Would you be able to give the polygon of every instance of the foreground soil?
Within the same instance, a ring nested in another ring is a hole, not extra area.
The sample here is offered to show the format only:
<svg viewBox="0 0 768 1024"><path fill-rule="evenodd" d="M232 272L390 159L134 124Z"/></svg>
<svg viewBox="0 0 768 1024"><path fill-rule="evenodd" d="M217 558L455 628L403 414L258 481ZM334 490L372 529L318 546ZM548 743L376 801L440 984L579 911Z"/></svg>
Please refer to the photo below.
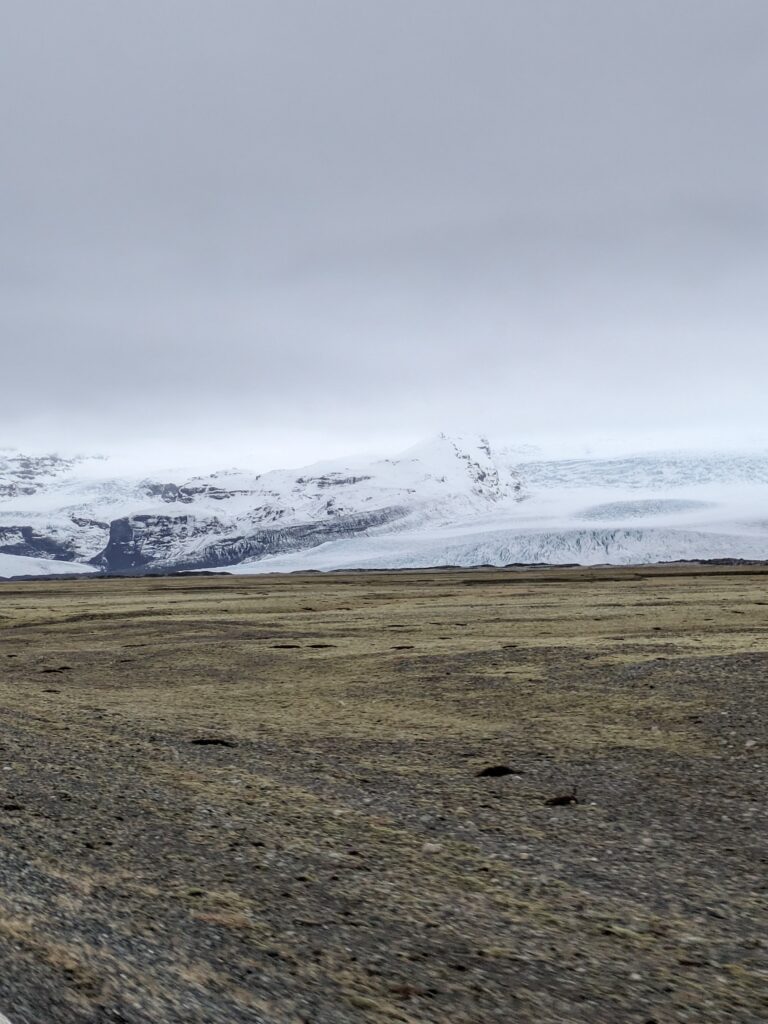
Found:
<svg viewBox="0 0 768 1024"><path fill-rule="evenodd" d="M0 1008L14 1024L181 1024L409 1022L641 1024L755 1024L768 1020L766 689L768 676L768 569L750 568L435 572L317 576L56 581L0 584ZM546 804L576 787L578 803ZM477 777L492 765L511 769L504 777Z"/></svg>

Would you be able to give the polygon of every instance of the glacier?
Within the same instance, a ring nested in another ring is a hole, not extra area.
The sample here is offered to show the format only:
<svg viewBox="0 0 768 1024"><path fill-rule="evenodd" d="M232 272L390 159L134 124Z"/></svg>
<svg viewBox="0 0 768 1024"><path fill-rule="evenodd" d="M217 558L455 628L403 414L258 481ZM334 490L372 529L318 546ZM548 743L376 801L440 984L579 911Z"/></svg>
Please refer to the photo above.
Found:
<svg viewBox="0 0 768 1024"><path fill-rule="evenodd" d="M144 573L220 569L237 573L521 563L629 564L679 560L768 558L768 448L746 451L652 451L561 457L529 445L495 445L483 436L440 435L390 457L337 459L294 470L219 469L202 474L173 470L148 476L112 474L109 458L32 456L0 448L0 577L66 572Z"/></svg>
<svg viewBox="0 0 768 1024"><path fill-rule="evenodd" d="M68 574L94 573L98 571L95 567L82 563L67 561L57 561L52 559L38 558L0 553L0 579L9 579L17 577L63 575Z"/></svg>

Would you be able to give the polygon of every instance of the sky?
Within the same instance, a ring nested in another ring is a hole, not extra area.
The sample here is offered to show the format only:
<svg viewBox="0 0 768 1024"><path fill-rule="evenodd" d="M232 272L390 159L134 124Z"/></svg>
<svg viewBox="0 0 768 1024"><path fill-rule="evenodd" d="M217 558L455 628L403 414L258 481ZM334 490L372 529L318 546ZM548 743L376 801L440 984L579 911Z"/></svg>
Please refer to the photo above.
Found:
<svg viewBox="0 0 768 1024"><path fill-rule="evenodd" d="M392 450L440 431L478 431L506 441L551 436L768 437L765 394L768 363L768 4L759 0L250 0L7 0L0 16L0 445L39 449L131 452L139 461L178 457L279 466L357 451Z"/></svg>

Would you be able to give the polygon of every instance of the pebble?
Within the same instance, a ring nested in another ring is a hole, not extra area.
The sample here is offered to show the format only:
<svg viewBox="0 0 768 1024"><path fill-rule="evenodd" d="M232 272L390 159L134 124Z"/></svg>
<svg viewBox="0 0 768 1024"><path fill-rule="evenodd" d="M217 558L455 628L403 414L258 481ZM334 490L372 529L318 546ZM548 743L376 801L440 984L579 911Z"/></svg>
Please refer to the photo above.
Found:
<svg viewBox="0 0 768 1024"><path fill-rule="evenodd" d="M430 854L440 852L442 848L441 844L437 843L427 842L422 845L422 852Z"/></svg>

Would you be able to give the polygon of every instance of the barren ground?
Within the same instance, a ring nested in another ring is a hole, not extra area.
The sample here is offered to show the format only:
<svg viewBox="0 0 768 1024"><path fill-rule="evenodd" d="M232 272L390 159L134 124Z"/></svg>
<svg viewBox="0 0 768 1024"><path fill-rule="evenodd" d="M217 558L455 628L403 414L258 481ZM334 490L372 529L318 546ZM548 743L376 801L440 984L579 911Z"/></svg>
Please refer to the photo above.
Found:
<svg viewBox="0 0 768 1024"><path fill-rule="evenodd" d="M250 1024L388 1022L543 1024L764 1024L768 1016L766 691L768 674L768 569L681 567L631 570L464 571L316 576L55 581L0 584L0 1008L14 1024ZM574 786L580 803L552 808L544 802ZM477 771L496 764L513 770L504 778L478 778Z"/></svg>

